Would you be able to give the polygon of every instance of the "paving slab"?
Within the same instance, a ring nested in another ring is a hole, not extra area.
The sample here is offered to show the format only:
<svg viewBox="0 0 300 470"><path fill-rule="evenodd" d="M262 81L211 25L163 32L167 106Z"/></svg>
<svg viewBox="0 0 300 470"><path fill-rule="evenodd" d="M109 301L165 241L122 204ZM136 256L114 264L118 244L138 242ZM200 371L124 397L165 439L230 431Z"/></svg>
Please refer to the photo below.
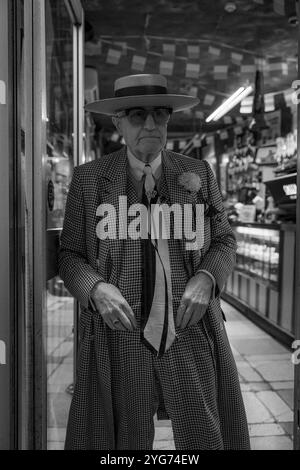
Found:
<svg viewBox="0 0 300 470"><path fill-rule="evenodd" d="M245 361L238 361L236 362L239 375L243 378L245 382L263 382L263 378L258 374L250 364Z"/></svg>
<svg viewBox="0 0 300 470"><path fill-rule="evenodd" d="M254 350L257 354L262 355L286 353L286 348L279 344L277 341L270 337L262 338L256 338L258 339L253 338L249 339L245 338L241 338L229 337L230 342L237 351L242 355L253 355Z"/></svg>
<svg viewBox="0 0 300 470"><path fill-rule="evenodd" d="M293 421L293 413L291 409L281 397L274 391L260 391L262 392L257 392L256 396L265 406L275 418L277 422L284 421Z"/></svg>
<svg viewBox="0 0 300 470"><path fill-rule="evenodd" d="M250 437L259 436L267 436L280 435L284 435L285 431L282 426L276 423L264 423L260 424L253 424L249 425L249 431Z"/></svg>
<svg viewBox="0 0 300 470"><path fill-rule="evenodd" d="M274 418L271 414L267 407L257 398L256 393L252 392L242 392L243 397L247 416L248 424L252 424L267 423L274 422Z"/></svg>
<svg viewBox="0 0 300 470"><path fill-rule="evenodd" d="M293 367L294 367L292 363L288 361L279 361L275 362L273 361L269 361L266 359L265 361L260 363L256 364L255 368L267 382L282 381L292 381L294 376L294 371Z"/></svg>
<svg viewBox="0 0 300 470"><path fill-rule="evenodd" d="M263 436L261 437L254 437L250 438L251 444L251 449L254 450L292 450L293 446L292 441L289 437L285 436Z"/></svg>
<svg viewBox="0 0 300 470"><path fill-rule="evenodd" d="M294 409L294 390L292 389L286 389L284 390L277 390L278 395L281 397L290 408L290 409Z"/></svg>

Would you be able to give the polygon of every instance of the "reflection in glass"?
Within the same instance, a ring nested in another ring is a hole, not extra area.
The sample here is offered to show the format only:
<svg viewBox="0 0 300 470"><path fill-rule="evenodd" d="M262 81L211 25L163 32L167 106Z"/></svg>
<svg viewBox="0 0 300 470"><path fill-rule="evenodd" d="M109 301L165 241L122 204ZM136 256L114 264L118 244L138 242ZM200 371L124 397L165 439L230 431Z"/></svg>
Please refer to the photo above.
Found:
<svg viewBox="0 0 300 470"><path fill-rule="evenodd" d="M59 236L62 227L67 196L73 169L73 143L72 139L73 123L73 27L64 3L53 0L46 0L46 53L47 107L47 161L46 165L47 201L47 372L47 395L48 449L62 449L64 444L65 432L72 390L73 374L73 299L64 286L63 282L57 274L57 252Z"/></svg>

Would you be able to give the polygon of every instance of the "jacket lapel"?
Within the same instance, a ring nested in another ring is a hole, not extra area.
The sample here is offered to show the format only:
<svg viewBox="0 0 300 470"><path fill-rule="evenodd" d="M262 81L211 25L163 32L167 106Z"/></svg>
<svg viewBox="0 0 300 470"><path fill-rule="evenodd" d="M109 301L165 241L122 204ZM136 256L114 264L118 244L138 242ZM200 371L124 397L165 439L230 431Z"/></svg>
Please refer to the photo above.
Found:
<svg viewBox="0 0 300 470"><path fill-rule="evenodd" d="M110 252L112 262L115 267L117 272L119 272L124 240L119 238L119 220L123 215L127 217L127 159L126 148L124 148L112 155L111 160L107 160L106 166L101 168L101 174L99 174L97 178L98 184L98 205L103 204L108 204L114 207L115 211L108 214L106 221L112 224L116 223L116 238L112 240L111 239L99 240L98 255L102 259L107 257ZM99 222L101 218L97 218ZM115 215L117 220L115 222Z"/></svg>
<svg viewBox="0 0 300 470"><path fill-rule="evenodd" d="M163 169L163 173L165 177L162 181L161 191L164 196L169 195L169 204L180 204L182 208L182 214L184 214L184 204L195 205L197 202L197 193L191 193L181 186L178 182L178 176L188 170L178 163L175 158L172 158L168 151L163 151L162 155ZM186 242L183 230L183 237L179 240L185 264L190 274L195 272L200 263L200 254L199 250L186 250Z"/></svg>

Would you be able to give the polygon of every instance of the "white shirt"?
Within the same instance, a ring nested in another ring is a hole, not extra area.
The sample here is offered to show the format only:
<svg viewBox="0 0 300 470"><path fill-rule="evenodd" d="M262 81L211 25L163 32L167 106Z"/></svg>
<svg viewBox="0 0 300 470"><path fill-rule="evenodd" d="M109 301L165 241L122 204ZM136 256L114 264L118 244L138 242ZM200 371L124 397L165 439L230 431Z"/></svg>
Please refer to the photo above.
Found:
<svg viewBox="0 0 300 470"><path fill-rule="evenodd" d="M132 153L128 147L127 148L127 154L129 167L131 171L135 178L139 181L141 181L144 174L144 168L146 164L151 166L153 176L157 180L160 178L162 169L162 158L161 151L158 155L154 160L149 163L146 163L140 160L132 154Z"/></svg>

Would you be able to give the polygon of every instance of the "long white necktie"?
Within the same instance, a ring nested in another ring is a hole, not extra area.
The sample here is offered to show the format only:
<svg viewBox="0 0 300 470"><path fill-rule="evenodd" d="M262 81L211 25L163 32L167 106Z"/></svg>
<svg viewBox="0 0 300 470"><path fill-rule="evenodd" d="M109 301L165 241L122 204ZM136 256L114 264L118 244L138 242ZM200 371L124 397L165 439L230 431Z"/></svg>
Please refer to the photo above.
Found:
<svg viewBox="0 0 300 470"><path fill-rule="evenodd" d="M173 314L171 275L168 240L161 237L157 234L165 233L164 229L159 230L158 219L151 214L151 204L157 204L157 193L150 165L146 165L144 169L145 177L143 189L143 203L147 206L151 225L148 239L142 240L142 276L143 276L141 337L141 341L157 356L162 356L165 352L172 344L175 338L175 328ZM153 232L157 237L152 237ZM164 217L160 218L163 222Z"/></svg>

